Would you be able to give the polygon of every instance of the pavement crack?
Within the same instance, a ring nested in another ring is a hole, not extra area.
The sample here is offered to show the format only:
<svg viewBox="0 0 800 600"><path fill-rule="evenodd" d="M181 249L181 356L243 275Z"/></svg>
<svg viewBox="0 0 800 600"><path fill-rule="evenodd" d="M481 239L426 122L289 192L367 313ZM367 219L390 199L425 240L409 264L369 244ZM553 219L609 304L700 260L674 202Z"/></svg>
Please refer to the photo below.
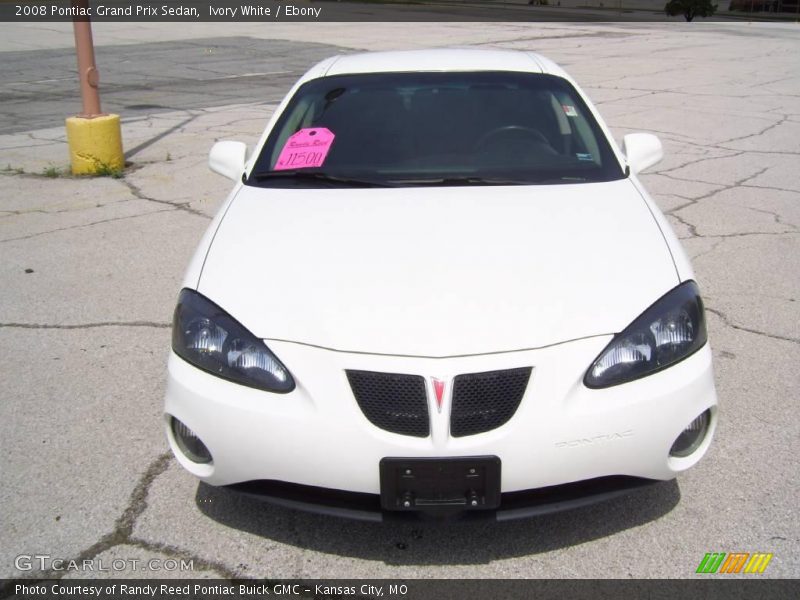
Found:
<svg viewBox="0 0 800 600"><path fill-rule="evenodd" d="M525 42L530 42L537 43L542 40L563 39L576 39L595 38L599 37L606 38L613 37L626 38L632 35L638 35L625 32L614 33L602 32L591 32L587 30L579 30L575 33L568 33L551 35L533 36L527 36L505 39L499 41L479 42L472 44L477 47L484 46L496 46L506 44Z"/></svg>
<svg viewBox="0 0 800 600"><path fill-rule="evenodd" d="M11 210L3 211L4 214L0 215L0 218L7 218L30 214L52 214L58 212L65 212L63 211L47 211L40 209L31 209L27 210Z"/></svg>
<svg viewBox="0 0 800 600"><path fill-rule="evenodd" d="M121 516L116 520L114 532L105 537L110 540L119 540L114 545L129 541L136 521L147 507L147 498L150 487L157 477L166 471L172 459L172 452L168 450L157 457L148 467L131 494L129 504Z"/></svg>
<svg viewBox="0 0 800 600"><path fill-rule="evenodd" d="M740 232L725 234L709 234L699 235L696 237L707 239L723 239L756 236L763 236L767 237L772 236L791 235L800 233L795 230L790 231L762 232L758 231Z"/></svg>
<svg viewBox="0 0 800 600"><path fill-rule="evenodd" d="M687 200L685 203L672 208L668 211L664 211L664 214L669 215L673 215L678 212L693 205L697 204L698 200L683 198ZM672 194L676 197L677 195Z"/></svg>
<svg viewBox="0 0 800 600"><path fill-rule="evenodd" d="M147 498L150 487L157 477L166 471L172 459L172 451L166 451L152 461L139 480L131 494L128 505L115 522L113 530L103 536L96 542L81 552L73 559L63 561L67 564L71 563L82 564L84 560L92 560L102 553L118 545L129 544L137 545L131 541L131 535L137 519L147 509ZM49 570L32 573L32 577L48 579L62 579L69 571L61 570L49 569Z"/></svg>
<svg viewBox="0 0 800 600"><path fill-rule="evenodd" d="M100 220L88 223L44 231L28 235L0 240L0 243L5 243L15 241L27 240L44 235L88 227L101 224L124 220L144 217L164 212L169 212L176 209L173 205L172 209L159 210L141 214L131 215Z"/></svg>
<svg viewBox="0 0 800 600"><path fill-rule="evenodd" d="M119 180L122 184L126 186L135 197L141 200L160 204L172 207L175 209L180 210L209 220L212 218L198 210L191 207L189 202L169 202L171 201L157 199L146 195L137 185L125 178Z"/></svg>
<svg viewBox="0 0 800 600"><path fill-rule="evenodd" d="M731 184L725 184L697 179L679 177L669 173L663 172L657 175L676 181L688 183L698 183L717 187L718 188L694 198L695 201L705 200L720 193L740 187L752 189L780 191L795 194L799 193L797 189L782 188L777 186L759 185L748 184L746 182L764 173L770 167L766 167L758 172L743 178Z"/></svg>
<svg viewBox="0 0 800 600"><path fill-rule="evenodd" d="M800 156L800 152L794 152L786 150L756 150L750 149L745 152L748 154L758 154L773 155L796 156ZM736 150L732 148L727 148L723 146L714 146L714 147L727 150Z"/></svg>
<svg viewBox="0 0 800 600"><path fill-rule="evenodd" d="M106 327L132 327L155 328L170 328L172 323L163 323L148 321L134 321L120 322L108 321L106 322L101 322L81 324L68 324L66 325L52 324L20 323L14 322L4 323L0 323L0 328L40 329L53 330L79 330Z"/></svg>
<svg viewBox="0 0 800 600"><path fill-rule="evenodd" d="M694 262L698 261L702 257L715 251L724 240L723 239L719 239L713 243L709 248L704 251L692 256L691 260Z"/></svg>
<svg viewBox="0 0 800 600"><path fill-rule="evenodd" d="M777 224L797 230L798 226L792 223L784 221L780 214L776 212L768 210L751 207L745 207L749 210L763 214L771 215L775 224Z"/></svg>
<svg viewBox="0 0 800 600"><path fill-rule="evenodd" d="M231 569L221 562L205 559L187 550L172 545L156 542L152 542L138 538L128 538L125 543L151 552L158 552L168 556L179 561L191 561L193 571L197 567L201 570L213 571L224 578L229 579L245 579L237 572Z"/></svg>
<svg viewBox="0 0 800 600"><path fill-rule="evenodd" d="M730 318L721 310L709 307L706 303L705 310L714 314L720 318L726 326L736 330L747 332L752 334L774 339L790 342L796 344L800 344L800 339L768 333L766 332L738 325L732 322Z"/></svg>
<svg viewBox="0 0 800 600"><path fill-rule="evenodd" d="M770 190L784 192L794 194L798 194L799 190L797 189L783 188L775 186L757 185L747 184L743 184L741 187L752 189L763 190Z"/></svg>
<svg viewBox="0 0 800 600"><path fill-rule="evenodd" d="M715 160L719 160L737 157L746 153L746 151L738 150L740 151L729 150L734 153L722 156L711 156L693 159L686 162L666 169L649 172L652 174L662 175L673 172L688 166L696 165L703 162Z"/></svg>
<svg viewBox="0 0 800 600"><path fill-rule="evenodd" d="M63 134L57 134L57 136L53 138L49 137L43 137L37 134L37 132L27 132L26 134L28 138L34 141L40 141L52 143L67 143L66 136Z"/></svg>
<svg viewBox="0 0 800 600"><path fill-rule="evenodd" d="M91 205L83 206L79 206L75 208L68 208L52 210L47 210L39 208L23 210L11 210L3 211L5 214L0 215L0 219L5 218L10 218L32 214L57 215L68 213L76 213L100 208L104 208L111 205L111 203L103 204L96 203Z"/></svg>
<svg viewBox="0 0 800 600"><path fill-rule="evenodd" d="M166 451L153 460L142 475L130 496L128 504L120 516L116 519L113 530L103 536L72 559L63 561L68 564L72 562L79 564L92 559L116 546L125 545L136 547L147 551L160 553L185 564L190 562L192 572L196 569L211 571L225 579L247 579L221 562L204 558L188 550L160 542L151 542L132 535L137 521L147 508L150 489L155 480L167 470L173 458L172 451ZM31 574L30 578L43 579L61 579L70 571L50 569Z"/></svg>
<svg viewBox="0 0 800 600"><path fill-rule="evenodd" d="M746 140L751 138L760 136L777 127L778 127L788 120L788 116L783 115L779 121L775 122L770 125L759 131L754 133L736 137L721 141L720 144L727 144L736 141Z"/></svg>
<svg viewBox="0 0 800 600"><path fill-rule="evenodd" d="M694 179L682 178L666 172L662 172L657 175L676 181L691 183L699 183L712 186L716 186L718 188L701 195L693 199L695 203L701 200L704 200L724 191L735 188L735 185L728 185ZM680 210L676 208L675 210Z"/></svg>
<svg viewBox="0 0 800 600"><path fill-rule="evenodd" d="M736 181L733 185L738 186L745 185L749 181L756 178L766 172L770 167L764 167L755 173L749 176L742 179Z"/></svg>
<svg viewBox="0 0 800 600"><path fill-rule="evenodd" d="M678 221L687 228L690 234L690 237L697 238L705 237L700 235L697 231L696 226L674 212L670 212L669 215Z"/></svg>
<svg viewBox="0 0 800 600"><path fill-rule="evenodd" d="M28 172L23 170L5 169L0 171L0 176L27 179L44 179L55 180L61 178L65 178L74 179L74 176L66 174L60 174L54 177L38 172Z"/></svg>

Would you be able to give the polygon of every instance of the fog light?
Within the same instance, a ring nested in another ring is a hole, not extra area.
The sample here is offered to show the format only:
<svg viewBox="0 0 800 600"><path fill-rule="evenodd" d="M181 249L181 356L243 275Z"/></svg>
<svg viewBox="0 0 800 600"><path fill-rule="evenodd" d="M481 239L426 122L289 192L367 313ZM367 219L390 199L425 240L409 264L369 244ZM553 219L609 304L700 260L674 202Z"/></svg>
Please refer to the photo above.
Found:
<svg viewBox="0 0 800 600"><path fill-rule="evenodd" d="M172 430L177 444L185 456L194 462L202 464L210 463L212 459L210 452L205 445L194 432L183 423L174 417L172 419Z"/></svg>
<svg viewBox="0 0 800 600"><path fill-rule="evenodd" d="M683 431L674 442L670 450L670 455L676 457L685 457L691 455L700 445L705 437L711 419L710 410L707 410L692 421Z"/></svg>

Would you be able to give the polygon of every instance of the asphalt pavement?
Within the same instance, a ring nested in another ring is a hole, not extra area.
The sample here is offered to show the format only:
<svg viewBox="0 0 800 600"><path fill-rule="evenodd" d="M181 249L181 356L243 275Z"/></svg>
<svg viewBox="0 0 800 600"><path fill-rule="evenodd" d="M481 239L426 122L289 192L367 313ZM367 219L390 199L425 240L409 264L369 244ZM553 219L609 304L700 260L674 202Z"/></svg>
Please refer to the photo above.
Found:
<svg viewBox="0 0 800 600"><path fill-rule="evenodd" d="M0 493L0 573L3 577L88 576L512 578L521 577L692 577L705 552L772 552L766 577L800 577L799 455L800 327L800 31L795 24L575 24L433 23L401 24L95 24L104 108L120 113L129 167L122 178L85 179L69 177L63 119L79 109L70 24L0 24L0 221ZM666 158L642 178L690 254L706 301L721 413L716 440L705 460L680 478L605 504L514 523L461 522L355 523L270 506L198 483L169 455L161 423L171 314L187 261L231 184L207 169L207 152L216 139L238 139L252 145L290 84L317 59L345 51L447 45L536 50L562 64L592 97L618 139L632 131L653 131L664 141ZM28 570L18 557L38 554L60 559L120 559L127 567L109 572L51 571L51 562ZM190 560L191 572L134 570L131 560Z"/></svg>

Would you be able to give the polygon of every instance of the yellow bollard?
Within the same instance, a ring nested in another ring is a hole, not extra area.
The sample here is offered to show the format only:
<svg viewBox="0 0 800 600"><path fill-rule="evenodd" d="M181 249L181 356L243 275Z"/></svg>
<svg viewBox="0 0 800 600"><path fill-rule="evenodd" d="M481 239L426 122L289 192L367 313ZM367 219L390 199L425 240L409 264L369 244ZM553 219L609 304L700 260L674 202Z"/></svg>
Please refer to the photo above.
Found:
<svg viewBox="0 0 800 600"><path fill-rule="evenodd" d="M109 114L87 118L79 116L70 117L66 119L66 129L72 173L76 175L106 175L124 169L124 158L119 115Z"/></svg>
<svg viewBox="0 0 800 600"><path fill-rule="evenodd" d="M77 175L109 175L120 172L124 167L124 158L119 114L102 114L99 93L100 74L96 67L90 18L86 17L74 16L73 25L83 110L82 114L65 119L72 174ZM70 0L76 15L85 14L90 14L89 0Z"/></svg>

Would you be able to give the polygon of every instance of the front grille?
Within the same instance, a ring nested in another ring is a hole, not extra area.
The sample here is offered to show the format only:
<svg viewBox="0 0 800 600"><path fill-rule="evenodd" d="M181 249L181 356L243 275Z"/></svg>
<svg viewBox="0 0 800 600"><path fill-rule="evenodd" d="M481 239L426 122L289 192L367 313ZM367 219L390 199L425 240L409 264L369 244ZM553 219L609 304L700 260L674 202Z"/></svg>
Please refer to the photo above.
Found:
<svg viewBox="0 0 800 600"><path fill-rule="evenodd" d="M400 434L426 438L429 434L429 421L427 397L424 378L420 376L365 371L347 370L347 376L352 390L359 406L368 420L376 426L384 430Z"/></svg>
<svg viewBox="0 0 800 600"><path fill-rule="evenodd" d="M525 392L531 372L531 367L513 369L455 376L454 382L450 429L452 437L461 437L485 432L499 427L507 422L514 415Z"/></svg>

